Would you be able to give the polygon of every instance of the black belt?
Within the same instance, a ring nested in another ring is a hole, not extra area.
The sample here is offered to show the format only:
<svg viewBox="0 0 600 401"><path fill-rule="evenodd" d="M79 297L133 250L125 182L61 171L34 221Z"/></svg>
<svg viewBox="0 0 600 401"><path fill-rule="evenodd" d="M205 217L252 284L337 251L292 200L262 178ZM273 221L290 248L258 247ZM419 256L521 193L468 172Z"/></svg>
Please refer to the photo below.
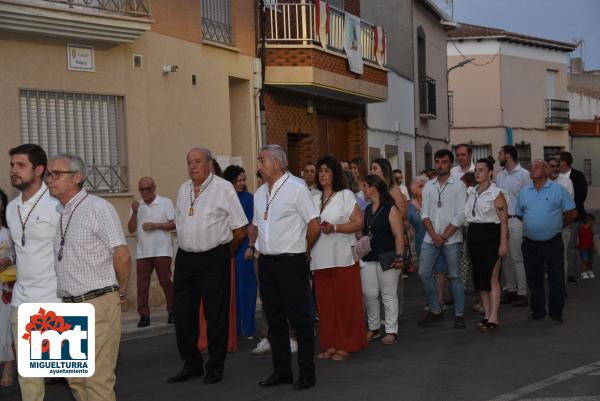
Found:
<svg viewBox="0 0 600 401"><path fill-rule="evenodd" d="M266 258L291 258L296 257L303 256L307 255L304 253L281 253L283 254L268 255L262 254L259 256Z"/></svg>
<svg viewBox="0 0 600 401"><path fill-rule="evenodd" d="M513 218L517 218L520 216L514 215L508 215L509 220L510 219Z"/></svg>
<svg viewBox="0 0 600 401"><path fill-rule="evenodd" d="M63 302L68 303L79 303L102 296L108 293L114 292L119 290L119 287L115 285L111 286L108 286L100 289L92 290L83 294L78 296L74 296L62 297Z"/></svg>

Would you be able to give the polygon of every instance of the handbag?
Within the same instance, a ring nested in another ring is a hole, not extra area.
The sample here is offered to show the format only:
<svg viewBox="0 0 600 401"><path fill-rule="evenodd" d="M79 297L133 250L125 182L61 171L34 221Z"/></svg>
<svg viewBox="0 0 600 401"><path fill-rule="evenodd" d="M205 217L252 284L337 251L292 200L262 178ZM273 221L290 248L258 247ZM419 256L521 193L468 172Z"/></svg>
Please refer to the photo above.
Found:
<svg viewBox="0 0 600 401"><path fill-rule="evenodd" d="M370 238L366 235L364 235L355 243L354 248L356 256L357 259L361 259L369 253L371 252Z"/></svg>
<svg viewBox="0 0 600 401"><path fill-rule="evenodd" d="M396 257L396 252L394 251L389 251L378 255L378 259L381 266L381 269L384 271L392 269L392 265Z"/></svg>

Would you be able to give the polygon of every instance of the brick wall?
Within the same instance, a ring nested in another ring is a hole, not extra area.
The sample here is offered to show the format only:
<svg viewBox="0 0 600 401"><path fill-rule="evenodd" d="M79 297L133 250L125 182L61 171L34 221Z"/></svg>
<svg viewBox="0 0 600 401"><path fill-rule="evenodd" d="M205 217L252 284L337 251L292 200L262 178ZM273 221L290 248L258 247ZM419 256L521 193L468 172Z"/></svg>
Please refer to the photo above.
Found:
<svg viewBox="0 0 600 401"><path fill-rule="evenodd" d="M322 51L310 48L267 48L266 66L312 66L354 79L358 79L377 84L387 86L387 72L365 65L363 75L352 73L349 69L347 60L343 58L332 55Z"/></svg>
<svg viewBox="0 0 600 401"><path fill-rule="evenodd" d="M360 0L345 0L344 5L344 10L348 12L360 17ZM374 1L372 0L366 0L369 1Z"/></svg>
<svg viewBox="0 0 600 401"><path fill-rule="evenodd" d="M341 117L347 121L348 155L345 157L349 160L355 157L363 157L366 153L366 136L363 118L363 106L330 101L322 99L317 100L313 99L315 110L313 114L307 114L307 101L312 98L290 92L273 89L266 89L264 95L265 112L267 135L267 142L278 144L288 151L288 134L294 134L298 141L298 163L300 167L309 162L316 162L319 157L325 155L327 151L322 144L319 132L318 120L320 114Z"/></svg>

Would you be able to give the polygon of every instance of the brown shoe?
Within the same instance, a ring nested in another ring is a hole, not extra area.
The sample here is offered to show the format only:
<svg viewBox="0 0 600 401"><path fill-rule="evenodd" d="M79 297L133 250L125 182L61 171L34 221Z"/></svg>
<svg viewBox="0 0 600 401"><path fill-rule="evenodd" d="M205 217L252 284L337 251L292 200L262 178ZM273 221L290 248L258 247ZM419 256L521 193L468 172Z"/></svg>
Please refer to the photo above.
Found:
<svg viewBox="0 0 600 401"><path fill-rule="evenodd" d="M385 345L392 345L396 343L397 339L397 335L393 333L388 333L382 338L381 343Z"/></svg>
<svg viewBox="0 0 600 401"><path fill-rule="evenodd" d="M503 291L502 293L501 300L501 304L510 304L517 299L518 295L517 296L517 292L511 291Z"/></svg>
<svg viewBox="0 0 600 401"><path fill-rule="evenodd" d="M514 301L513 299L512 306L515 307L524 307L529 305L527 296L521 295L517 295L517 297Z"/></svg>

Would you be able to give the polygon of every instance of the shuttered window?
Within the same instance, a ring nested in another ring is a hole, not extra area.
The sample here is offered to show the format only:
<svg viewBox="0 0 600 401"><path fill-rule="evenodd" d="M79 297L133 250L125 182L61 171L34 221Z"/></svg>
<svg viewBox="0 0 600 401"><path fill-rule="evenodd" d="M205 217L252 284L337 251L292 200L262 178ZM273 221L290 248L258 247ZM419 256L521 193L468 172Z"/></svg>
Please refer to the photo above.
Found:
<svg viewBox="0 0 600 401"><path fill-rule="evenodd" d="M231 7L230 0L201 0L202 24L202 33L204 38L209 40L231 45L233 44L233 36L231 22Z"/></svg>
<svg viewBox="0 0 600 401"><path fill-rule="evenodd" d="M20 90L21 135L23 143L36 143L45 149L49 157L67 153L80 156L88 166L85 188L97 192L122 192L128 189L127 167L123 156L124 146L123 125L123 98L117 96L30 90Z"/></svg>

